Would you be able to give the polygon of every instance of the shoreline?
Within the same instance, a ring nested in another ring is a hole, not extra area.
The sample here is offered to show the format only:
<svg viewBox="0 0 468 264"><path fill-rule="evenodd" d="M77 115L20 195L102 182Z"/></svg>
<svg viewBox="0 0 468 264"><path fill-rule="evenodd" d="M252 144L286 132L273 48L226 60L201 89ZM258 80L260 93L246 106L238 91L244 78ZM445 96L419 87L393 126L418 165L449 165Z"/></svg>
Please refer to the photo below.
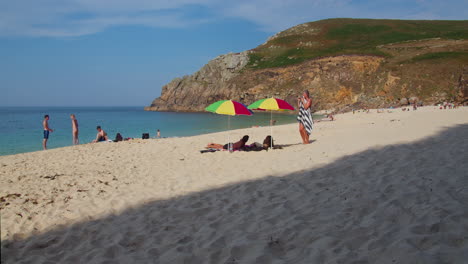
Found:
<svg viewBox="0 0 468 264"><path fill-rule="evenodd" d="M248 129L246 128L230 129L229 131L227 128L219 131L200 132L200 134L189 135L183 136L172 136L160 138L160 139L175 138L181 138L199 136L211 134L216 133L222 133L235 130L244 129ZM321 110L313 113L312 114L315 121L319 117L325 118L326 113L331 110ZM25 154L29 153L42 152L43 150L41 149L39 150L28 151L10 154L0 154L0 157L5 157L14 155ZM277 115L284 115L293 116L298 113L290 113L287 111L283 112L279 111L275 111L274 114ZM68 145L66 146L62 146L50 148L48 150L60 149L64 148L73 147L77 147L73 145ZM205 112L195 112L197 111L189 112L176 112L162 111L162 112L167 113L207 113ZM346 112L335 114L334 113L334 117L339 116L352 113L352 111L348 111L350 112ZM419 108L423 109L434 108L434 109L438 106L424 106ZM397 111L401 110L402 106L401 108L385 109L386 110ZM281 124L284 125L289 125L297 123L295 120L290 123L286 124ZM372 113L376 113L377 109L369 109ZM360 108L359 113L357 110L355 114L363 114ZM86 143L82 143L78 145L84 145L91 144L91 142ZM253 111L260 113L265 113L268 111ZM137 140L141 138L132 138L132 140ZM68 107L74 109L79 107ZM268 126L257 126L260 127L270 127ZM153 137L152 137L149 139L158 139ZM161 111L151 111L154 112L161 112ZM276 125L273 127L280 126L280 125ZM85 109L88 107L81 107ZM461 108L465 108L462 105ZM49 108L48 106L44 108Z"/></svg>
<svg viewBox="0 0 468 264"><path fill-rule="evenodd" d="M199 153L208 142L225 143L229 138L235 140L246 134L251 137L248 143L259 142L271 132L269 127L247 128L187 137L146 140L139 139L115 144L88 144L0 157L0 175L2 262L13 263L22 260L65 262L128 262L135 259L165 263L183 262L196 263L208 262L221 263L233 258L242 263L274 262L283 259L312 262L322 257L322 261L366 260L370 263L382 263L390 260L435 263L439 260L460 264L466 254L466 243L462 235L468 231L463 223L468 210L460 201L468 197L463 190L468 166L463 160L467 148L468 108L437 110L429 107L407 112L395 110L391 113L349 113L336 115L336 121L315 123L310 145L301 145L297 124L273 126L273 139L283 148L268 151Z"/></svg>
<svg viewBox="0 0 468 264"><path fill-rule="evenodd" d="M43 151L41 147L39 150L36 143L34 146L24 147L26 146L21 146L19 152L9 153L12 150L5 151L6 155L0 152L0 157L35 152L39 151ZM166 136L163 138L172 138L187 137L196 136L213 133L223 132L230 131L226 128L219 129L212 129L212 131L199 131L200 129L193 131L193 134L189 135L182 135ZM55 146L50 147L49 145L49 150L54 149L68 147L72 147L75 145ZM54 137L51 137L49 143L55 144ZM279 115L286 115L293 116L293 114L281 113ZM214 115L214 114L204 112L201 114L207 114ZM295 120L288 123L291 124L296 122ZM151 131L147 129L142 131L142 133L145 131ZM134 139L139 139L139 137L134 137ZM91 143L87 142L80 145ZM40 145L40 139L35 143L39 142ZM313 115L316 117L321 115ZM175 134L173 130L171 134ZM263 111L258 113L263 114ZM31 150L24 150L26 149L33 149ZM237 129L243 129L242 127ZM55 137L55 134L51 135ZM152 139L156 139L153 136ZM111 136L112 140L114 138ZM284 120L281 122L285 122Z"/></svg>
<svg viewBox="0 0 468 264"><path fill-rule="evenodd" d="M96 137L95 126L101 124L112 140L118 132L126 138L141 138L142 133L149 133L153 138L157 129L161 129L163 137L184 137L227 130L227 117L210 113L157 113L145 112L141 109L129 108L125 107L116 109L108 108L104 111L94 108L82 108L78 110L74 108L56 108L52 111L48 108L39 109L33 108L23 108L19 110L15 108L7 108L1 113L5 121L0 130L2 134L0 156L31 152L42 150L42 128L37 125L37 120L41 114L50 114L52 118L51 127L55 130L50 139L48 145L49 149L71 145L70 127L68 113L73 113L77 115L80 126L80 139L81 143L91 142ZM232 127L249 127L253 125L266 125L271 115L258 114L249 118L237 117L232 119ZM280 124L295 122L294 116L279 116L275 118Z"/></svg>

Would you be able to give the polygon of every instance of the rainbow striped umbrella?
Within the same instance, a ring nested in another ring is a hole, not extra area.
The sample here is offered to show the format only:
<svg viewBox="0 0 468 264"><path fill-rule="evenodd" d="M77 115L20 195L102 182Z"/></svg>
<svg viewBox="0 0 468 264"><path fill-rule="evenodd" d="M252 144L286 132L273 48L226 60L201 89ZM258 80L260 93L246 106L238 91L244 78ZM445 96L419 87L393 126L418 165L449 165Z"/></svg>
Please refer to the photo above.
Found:
<svg viewBox="0 0 468 264"><path fill-rule="evenodd" d="M222 100L214 103L205 108L206 111L212 112L217 114L228 115L228 130L230 130L230 118L231 116L240 115L245 115L250 116L254 113L252 111L248 109L245 105L236 101L228 100ZM230 139L230 135L228 132L228 144L231 144ZM232 152L231 148L232 144L229 147L230 152Z"/></svg>
<svg viewBox="0 0 468 264"><path fill-rule="evenodd" d="M256 110L270 110L270 121L271 141L271 145L273 148L273 138L272 123L273 125L272 116L272 111L295 110L293 109L295 108L285 101L281 99L275 98L271 97L273 98L269 98L261 99L255 102L248 106L249 109Z"/></svg>
<svg viewBox="0 0 468 264"><path fill-rule="evenodd" d="M293 109L295 108L285 101L281 99L275 98L266 98L257 101L248 106L249 109L256 110L276 110L274 111L283 110L295 110Z"/></svg>
<svg viewBox="0 0 468 264"><path fill-rule="evenodd" d="M214 103L208 106L205 110L211 112L219 114L234 116L235 115L246 115L250 116L254 113L250 110L243 104L236 101L228 100L222 100Z"/></svg>

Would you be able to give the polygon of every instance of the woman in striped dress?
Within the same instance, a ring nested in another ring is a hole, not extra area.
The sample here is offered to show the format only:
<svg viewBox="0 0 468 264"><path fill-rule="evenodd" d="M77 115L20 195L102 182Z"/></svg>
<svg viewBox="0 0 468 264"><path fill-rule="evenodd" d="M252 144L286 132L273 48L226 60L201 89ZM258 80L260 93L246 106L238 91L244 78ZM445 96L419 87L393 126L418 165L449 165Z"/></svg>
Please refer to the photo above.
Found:
<svg viewBox="0 0 468 264"><path fill-rule="evenodd" d="M309 96L309 92L307 91L308 90L304 91L303 96L298 98L298 103L299 111L297 119L299 123L299 129L303 142L303 144L309 144L309 135L311 134L313 126L313 122L311 114L311 109L310 111L312 101Z"/></svg>

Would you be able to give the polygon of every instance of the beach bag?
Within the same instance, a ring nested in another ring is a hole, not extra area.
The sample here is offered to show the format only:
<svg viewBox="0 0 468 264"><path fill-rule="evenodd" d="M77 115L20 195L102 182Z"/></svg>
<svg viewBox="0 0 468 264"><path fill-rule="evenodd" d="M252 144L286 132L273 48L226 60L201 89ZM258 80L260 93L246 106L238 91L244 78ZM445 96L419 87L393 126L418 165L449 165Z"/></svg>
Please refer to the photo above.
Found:
<svg viewBox="0 0 468 264"><path fill-rule="evenodd" d="M114 142L118 142L123 140L123 138L120 133L117 133L115 138Z"/></svg>
<svg viewBox="0 0 468 264"><path fill-rule="evenodd" d="M149 139L149 133L143 133L142 135L142 139Z"/></svg>

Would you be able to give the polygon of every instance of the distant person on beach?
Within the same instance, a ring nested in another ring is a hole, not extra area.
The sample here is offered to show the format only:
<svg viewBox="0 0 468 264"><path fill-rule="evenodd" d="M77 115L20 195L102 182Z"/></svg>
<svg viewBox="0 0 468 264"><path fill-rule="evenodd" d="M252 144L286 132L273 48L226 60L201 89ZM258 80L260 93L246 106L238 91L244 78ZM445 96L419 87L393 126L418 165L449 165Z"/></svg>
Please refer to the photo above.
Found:
<svg viewBox="0 0 468 264"><path fill-rule="evenodd" d="M297 119L299 123L299 131L304 144L309 144L309 135L311 134L313 126L313 122L311 112L311 107L312 101L309 96L308 90L304 91L302 96L297 99L298 103L299 111Z"/></svg>
<svg viewBox="0 0 468 264"><path fill-rule="evenodd" d="M73 143L74 145L78 145L79 144L78 133L79 135L78 122L74 114L71 114L70 117L72 121L72 133Z"/></svg>
<svg viewBox="0 0 468 264"><path fill-rule="evenodd" d="M327 114L329 115L325 115L327 116L321 119L316 121L316 122L327 121L335 121L335 119L333 115L334 114Z"/></svg>
<svg viewBox="0 0 468 264"><path fill-rule="evenodd" d="M239 150L243 148L246 144L247 140L248 142L249 137L250 136L246 135L245 136L238 141L239 142L232 143L228 143L224 145L213 143L209 143L206 147L206 148L213 149L223 149L228 150L229 148L229 144L233 145L232 146L232 150Z"/></svg>
<svg viewBox="0 0 468 264"><path fill-rule="evenodd" d="M107 133L99 126L96 127L98 128L96 128L98 132L95 140L93 140L93 143L105 141L109 140L108 139Z"/></svg>
<svg viewBox="0 0 468 264"><path fill-rule="evenodd" d="M119 133L117 133L115 138L114 142L119 142L124 140L121 134Z"/></svg>
<svg viewBox="0 0 468 264"><path fill-rule="evenodd" d="M161 136L159 128L157 131L157 138L160 138Z"/></svg>
<svg viewBox="0 0 468 264"><path fill-rule="evenodd" d="M333 113L330 113L328 116L328 118L331 120L329 121L334 121L335 119Z"/></svg>
<svg viewBox="0 0 468 264"><path fill-rule="evenodd" d="M50 115L46 115L44 116L43 125L43 149L46 150L47 148L47 142L49 137L49 133L54 131L50 128L48 124L49 116Z"/></svg>

